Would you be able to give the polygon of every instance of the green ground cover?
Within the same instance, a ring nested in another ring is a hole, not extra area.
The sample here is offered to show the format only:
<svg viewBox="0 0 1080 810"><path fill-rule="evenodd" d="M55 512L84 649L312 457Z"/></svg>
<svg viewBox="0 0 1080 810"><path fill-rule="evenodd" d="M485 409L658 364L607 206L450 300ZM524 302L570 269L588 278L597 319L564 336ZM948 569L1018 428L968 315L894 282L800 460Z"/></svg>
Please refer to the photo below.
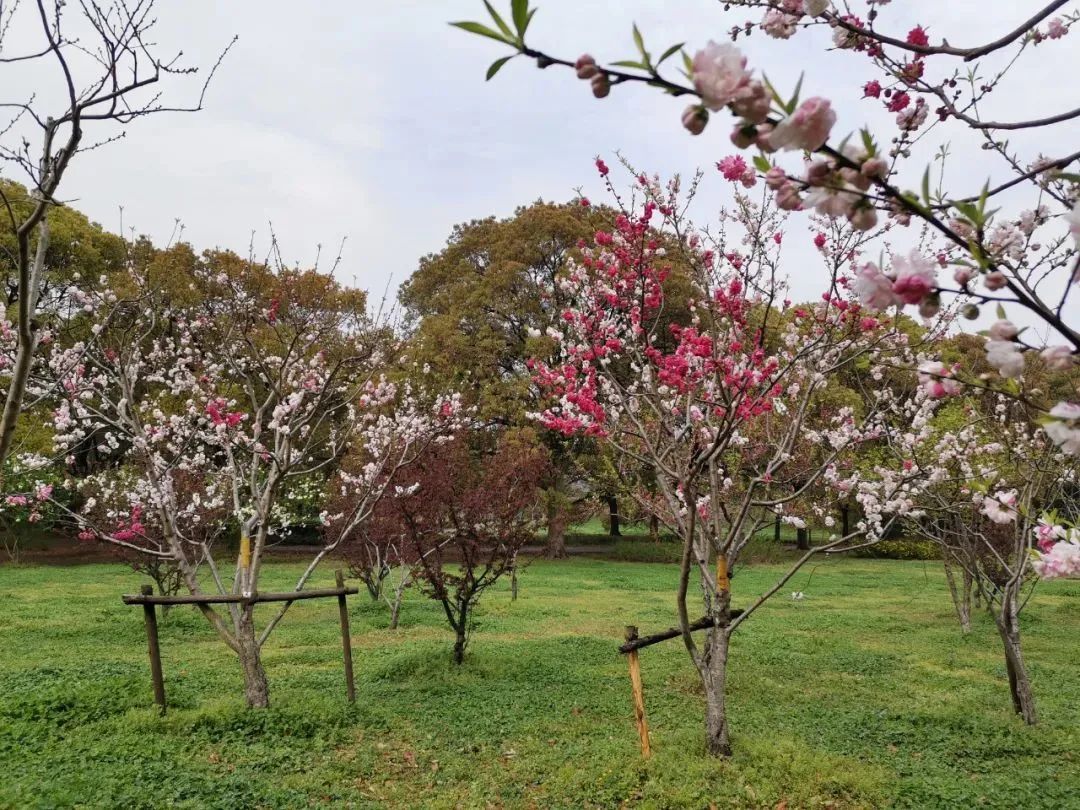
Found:
<svg viewBox="0 0 1080 810"><path fill-rule="evenodd" d="M625 661L613 650L628 622L649 630L670 626L677 569L670 565L577 558L532 564L523 574L520 600L511 604L507 586L488 593L463 667L450 663L451 638L437 606L414 593L404 609L402 630L389 632L385 609L358 595L352 609L358 697L355 707L344 701L336 607L332 602L298 602L266 648L272 708L260 712L243 708L239 668L202 618L187 608L173 609L161 628L170 712L160 719L151 704L141 612L120 604L119 594L137 589L140 579L121 565L0 567L0 807L28 807L568 807L789 807L1070 807L1080 794L1080 582L1054 582L1040 589L1024 614L1027 653L1044 722L1026 729L1011 715L999 645L990 620L980 615L970 636L960 636L935 563L832 558L798 576L793 586L806 591L805 601L777 598L740 629L732 654L730 706L736 756L724 763L702 754L700 689L678 641L642 651L642 666L655 757L641 762L633 725ZM738 571L734 583L736 606L777 577L779 566L762 565ZM264 589L286 588L299 566L282 562L270 564ZM330 583L329 568L315 582Z"/></svg>

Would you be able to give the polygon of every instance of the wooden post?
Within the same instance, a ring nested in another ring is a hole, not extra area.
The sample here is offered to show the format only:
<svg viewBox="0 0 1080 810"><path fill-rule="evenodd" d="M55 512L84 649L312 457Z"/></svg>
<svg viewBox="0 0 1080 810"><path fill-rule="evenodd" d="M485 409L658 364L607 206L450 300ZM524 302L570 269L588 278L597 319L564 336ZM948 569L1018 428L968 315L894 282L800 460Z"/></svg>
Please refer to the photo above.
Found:
<svg viewBox="0 0 1080 810"><path fill-rule="evenodd" d="M643 758L649 758L651 754L648 726L645 711L639 659L637 650L633 650L628 653L629 668L637 729L639 734L641 749ZM634 626L627 626L625 637L627 642L631 642L637 639L639 630Z"/></svg>
<svg viewBox="0 0 1080 810"><path fill-rule="evenodd" d="M164 716L166 709L166 701L160 654L157 623L155 608L154 604L143 604L144 618L147 636L155 704L159 705L160 713ZM153 588L149 585L144 585L141 589L142 594L148 596L153 594Z"/></svg>
<svg viewBox="0 0 1080 810"><path fill-rule="evenodd" d="M347 693L347 698L350 703L355 703L355 690L349 622L346 594L340 593L338 597L339 613L341 628L344 664ZM338 588L344 590L344 579L342 570L338 568L335 572L336 583Z"/></svg>

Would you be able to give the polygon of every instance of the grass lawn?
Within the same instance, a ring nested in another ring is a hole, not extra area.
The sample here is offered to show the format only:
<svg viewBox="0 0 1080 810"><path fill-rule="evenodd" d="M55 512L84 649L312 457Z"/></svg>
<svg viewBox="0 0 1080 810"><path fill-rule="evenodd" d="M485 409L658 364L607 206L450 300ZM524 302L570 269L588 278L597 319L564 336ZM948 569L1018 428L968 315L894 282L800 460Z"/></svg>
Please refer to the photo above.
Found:
<svg viewBox="0 0 1080 810"><path fill-rule="evenodd" d="M1027 729L1011 715L999 645L990 620L980 615L971 636L960 636L935 563L830 559L795 579L806 600L776 599L740 628L732 652L730 706L736 755L725 763L702 755L701 696L688 659L677 640L643 651L641 660L655 756L645 763L638 754L625 661L613 650L627 623L648 631L670 626L677 570L672 565L580 559L535 563L522 574L520 599L511 604L507 586L487 595L464 667L450 663L451 636L435 604L413 594L396 634L386 630L387 612L360 594L352 612L358 695L355 707L345 703L335 603L328 601L297 603L265 649L273 708L255 712L243 708L238 666L197 613L176 607L161 627L170 712L160 719L152 707L141 610L121 605L118 594L138 589L140 578L118 565L0 567L0 807L234 808L323 806L386 807L777 807L932 807L1065 808L1080 804L1080 582L1050 583L1029 603L1022 626L1043 724ZM764 565L739 571L734 584L736 606L773 580L781 568ZM267 571L266 590L286 587L299 566L275 562ZM330 584L329 569L312 584Z"/></svg>

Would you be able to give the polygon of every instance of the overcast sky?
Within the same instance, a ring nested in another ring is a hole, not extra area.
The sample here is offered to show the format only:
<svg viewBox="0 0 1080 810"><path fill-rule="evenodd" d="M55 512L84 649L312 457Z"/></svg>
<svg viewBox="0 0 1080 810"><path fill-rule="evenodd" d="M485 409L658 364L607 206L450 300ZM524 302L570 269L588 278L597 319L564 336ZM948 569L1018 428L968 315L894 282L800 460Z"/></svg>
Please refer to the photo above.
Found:
<svg viewBox="0 0 1080 810"><path fill-rule="evenodd" d="M222 66L201 113L154 116L133 124L124 141L79 157L64 187L64 197L109 229L117 229L122 205L125 224L164 243L178 217L196 247L223 246L245 252L253 230L264 245L271 221L287 257L305 264L321 242L330 251L346 236L343 272L368 289L381 290L392 276L394 287L412 272L419 257L442 246L453 224L489 214L505 215L532 199L566 200L579 185L594 199L603 199L591 159L619 150L638 166L665 174L709 167L728 152L729 123L722 114L700 138L687 136L678 123L684 103L645 87L621 87L599 102L565 69L539 70L522 58L512 62L490 83L482 79L488 63L508 52L495 43L449 28L448 20L484 18L481 0L324 0L315 4L271 0L159 0L159 38L163 48L182 47L189 62L208 66L234 33L240 39ZM631 57L630 23L636 20L654 52L685 39L691 51L757 12L725 11L717 0L543 0L530 32L531 44L571 59L586 49L602 61ZM752 68L763 68L777 86L791 89L805 70L804 95L826 95L840 110L839 130L849 131L876 117L873 104L860 100L866 58L812 47L828 41L828 30L818 30L783 43L757 35L741 44ZM1036 2L896 2L884 9L889 29L903 34L918 21L960 46L998 35L1025 17ZM1059 42L1053 59L1024 68L1022 82L1003 88L1013 106L999 112L1007 118L1061 108L1061 78L1076 76L1078 49ZM953 179L977 186L984 180L978 151L954 143ZM712 169L696 217L704 221L724 201L725 183ZM797 292L815 293L799 266L812 258L800 236L789 267ZM181 84L173 101L187 101L196 88Z"/></svg>

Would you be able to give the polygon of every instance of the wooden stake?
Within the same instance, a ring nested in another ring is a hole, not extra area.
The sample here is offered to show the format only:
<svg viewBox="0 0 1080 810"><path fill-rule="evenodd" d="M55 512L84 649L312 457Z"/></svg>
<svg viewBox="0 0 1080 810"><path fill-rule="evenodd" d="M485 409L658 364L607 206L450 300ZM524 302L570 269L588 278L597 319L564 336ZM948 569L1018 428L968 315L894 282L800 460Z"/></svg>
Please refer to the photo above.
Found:
<svg viewBox="0 0 1080 810"><path fill-rule="evenodd" d="M355 703L355 690L349 621L346 596L343 592L338 594L339 615L341 627L344 664L347 693L347 698L350 703ZM344 579L342 570L338 568L335 572L336 585L340 591L344 591Z"/></svg>
<svg viewBox="0 0 1080 810"><path fill-rule="evenodd" d="M649 758L651 754L648 726L645 711L639 659L636 648L627 654L628 658L636 724L639 735L642 754L643 758ZM625 637L628 643L638 639L638 629L633 626L627 626Z"/></svg>
<svg viewBox="0 0 1080 810"><path fill-rule="evenodd" d="M164 716L166 709L166 701L159 646L157 622L154 604L144 604L144 619L147 636L155 705L159 705L160 713ZM153 591L152 586L144 585L141 589L142 595L151 595Z"/></svg>

